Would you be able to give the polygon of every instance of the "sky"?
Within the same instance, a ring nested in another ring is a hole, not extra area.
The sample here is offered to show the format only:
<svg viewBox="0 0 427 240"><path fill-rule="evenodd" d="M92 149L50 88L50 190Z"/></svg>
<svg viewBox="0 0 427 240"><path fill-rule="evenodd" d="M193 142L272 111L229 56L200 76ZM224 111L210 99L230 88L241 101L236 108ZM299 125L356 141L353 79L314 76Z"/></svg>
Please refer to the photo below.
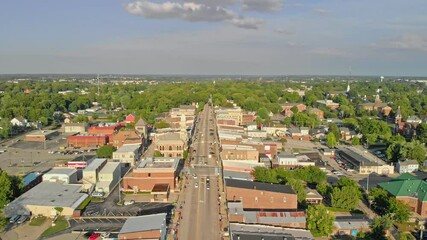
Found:
<svg viewBox="0 0 427 240"><path fill-rule="evenodd" d="M0 0L0 74L27 73L72 73L131 74L282 75L300 75L311 74L326 75L427 76L427 0L421 0L70 0Z"/></svg>

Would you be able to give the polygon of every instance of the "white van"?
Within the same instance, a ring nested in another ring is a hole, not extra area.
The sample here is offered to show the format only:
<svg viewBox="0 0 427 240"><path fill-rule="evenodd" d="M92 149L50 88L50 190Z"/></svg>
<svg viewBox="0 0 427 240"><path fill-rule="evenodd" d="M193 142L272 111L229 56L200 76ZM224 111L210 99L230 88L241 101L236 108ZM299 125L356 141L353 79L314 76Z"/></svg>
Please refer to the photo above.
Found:
<svg viewBox="0 0 427 240"><path fill-rule="evenodd" d="M93 192L92 195L92 197L100 197L100 198L104 196L104 193L102 192Z"/></svg>

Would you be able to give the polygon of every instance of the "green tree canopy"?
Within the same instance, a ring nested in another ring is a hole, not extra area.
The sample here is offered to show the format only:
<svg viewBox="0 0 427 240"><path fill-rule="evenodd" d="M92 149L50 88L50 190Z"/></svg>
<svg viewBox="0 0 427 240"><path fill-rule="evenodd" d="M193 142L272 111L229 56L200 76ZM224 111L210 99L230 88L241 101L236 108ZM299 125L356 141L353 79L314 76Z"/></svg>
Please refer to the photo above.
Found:
<svg viewBox="0 0 427 240"><path fill-rule="evenodd" d="M335 218L333 214L334 213L329 212L326 207L322 204L318 204L320 205L312 205L308 207L307 212L307 227L315 237L325 236L329 236L333 231L333 223Z"/></svg>
<svg viewBox="0 0 427 240"><path fill-rule="evenodd" d="M332 148L336 146L337 145L337 141L335 135L331 132L327 134L326 139L326 145L330 148Z"/></svg>
<svg viewBox="0 0 427 240"><path fill-rule="evenodd" d="M114 151L116 150L114 146L113 146L105 145L107 146L102 146L97 149L96 153L98 157L103 158L111 158L113 154Z"/></svg>

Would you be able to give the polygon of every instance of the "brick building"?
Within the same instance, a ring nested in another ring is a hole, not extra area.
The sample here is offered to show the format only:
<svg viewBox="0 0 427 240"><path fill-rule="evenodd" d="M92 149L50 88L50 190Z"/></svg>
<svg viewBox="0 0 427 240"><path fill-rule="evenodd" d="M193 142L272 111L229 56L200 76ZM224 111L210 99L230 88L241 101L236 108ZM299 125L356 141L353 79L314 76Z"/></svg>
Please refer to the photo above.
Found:
<svg viewBox="0 0 427 240"><path fill-rule="evenodd" d="M243 208L245 210L297 210L297 195L289 186L278 184L273 184L231 179L225 179L227 195L227 201L232 202L242 202Z"/></svg>
<svg viewBox="0 0 427 240"><path fill-rule="evenodd" d="M125 144L134 144L138 143L142 144L143 140L143 138L135 131L137 130L125 130L123 131L119 131L113 134L110 140L108 141L114 146L117 148L118 148L124 145Z"/></svg>
<svg viewBox="0 0 427 240"><path fill-rule="evenodd" d="M183 152L187 149L187 145L186 143L182 138L183 136L179 133L165 133L165 134L157 136L154 142L155 144L155 150L160 152L164 157L171 157L175 158L177 157L182 158L183 156Z"/></svg>
<svg viewBox="0 0 427 240"><path fill-rule="evenodd" d="M306 105L305 105L301 103L285 103L280 105L282 109L282 114L286 117L292 117L293 114L292 109L294 107L296 107L299 113L306 110Z"/></svg>
<svg viewBox="0 0 427 240"><path fill-rule="evenodd" d="M76 135L72 136L67 137L67 146L70 147L80 147L87 148L91 147L93 148L101 146L107 145L109 141L109 139L107 135Z"/></svg>
<svg viewBox="0 0 427 240"><path fill-rule="evenodd" d="M140 163L134 170L123 178L123 185L124 191L143 192L151 192L156 184L168 184L171 191L174 191L177 182L180 169L180 162L181 162L179 158L147 158Z"/></svg>
<svg viewBox="0 0 427 240"><path fill-rule="evenodd" d="M427 182L416 177L408 173L405 173L387 182L377 184L386 191L393 196L398 200L406 204L410 207L411 211L417 213L423 217L427 217Z"/></svg>
<svg viewBox="0 0 427 240"><path fill-rule="evenodd" d="M259 158L259 154L258 150L250 146L236 145L222 145L222 150L220 154L222 160L249 160L258 162Z"/></svg>
<svg viewBox="0 0 427 240"><path fill-rule="evenodd" d="M119 129L119 126L117 125L113 126L93 126L89 127L88 132L88 134L92 134L94 135L98 134L113 135L115 131Z"/></svg>

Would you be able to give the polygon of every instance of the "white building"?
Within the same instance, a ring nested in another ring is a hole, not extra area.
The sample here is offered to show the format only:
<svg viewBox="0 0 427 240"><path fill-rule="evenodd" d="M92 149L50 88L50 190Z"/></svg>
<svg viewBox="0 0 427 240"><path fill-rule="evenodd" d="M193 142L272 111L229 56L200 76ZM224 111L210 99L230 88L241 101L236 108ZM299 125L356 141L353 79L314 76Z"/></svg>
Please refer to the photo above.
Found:
<svg viewBox="0 0 427 240"><path fill-rule="evenodd" d="M105 164L105 165L101 170L98 175L99 180L97 184L96 185L96 191L99 192L109 193L119 181L121 176L121 167L119 162L109 162Z"/></svg>
<svg viewBox="0 0 427 240"><path fill-rule="evenodd" d="M28 120L22 117L16 117L14 118L10 121L13 126L16 126L23 127L27 126L28 122Z"/></svg>
<svg viewBox="0 0 427 240"><path fill-rule="evenodd" d="M61 182L69 184L73 184L77 183L77 170L73 168L53 168L48 172L44 174L42 178L44 182Z"/></svg>
<svg viewBox="0 0 427 240"><path fill-rule="evenodd" d="M118 160L122 163L128 163L132 165L133 167L135 164L137 160L138 162L140 155L140 151L141 145L142 144L139 143L135 144L125 144L121 147L115 152L113 154L113 159Z"/></svg>
<svg viewBox="0 0 427 240"><path fill-rule="evenodd" d="M419 165L417 161L418 160L405 160L403 161L398 161L396 164L396 169L398 173L410 173L415 172L419 170Z"/></svg>
<svg viewBox="0 0 427 240"><path fill-rule="evenodd" d="M98 174L107 162L107 159L103 158L97 158L92 161L83 171L83 179L82 181L85 189L91 192L95 185L99 180Z"/></svg>
<svg viewBox="0 0 427 240"><path fill-rule="evenodd" d="M281 153L277 155L277 161L279 165L284 166L297 166L298 164L298 160L293 154Z"/></svg>

